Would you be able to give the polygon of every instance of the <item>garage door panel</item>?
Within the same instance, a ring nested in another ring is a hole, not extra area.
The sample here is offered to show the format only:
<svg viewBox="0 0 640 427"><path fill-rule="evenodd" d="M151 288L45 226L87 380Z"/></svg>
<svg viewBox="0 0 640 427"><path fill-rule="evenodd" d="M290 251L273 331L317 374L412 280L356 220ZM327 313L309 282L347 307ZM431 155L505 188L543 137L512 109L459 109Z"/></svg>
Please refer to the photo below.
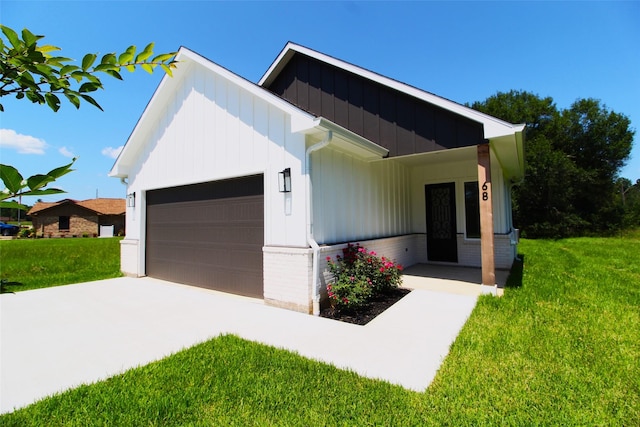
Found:
<svg viewBox="0 0 640 427"><path fill-rule="evenodd" d="M262 249L263 233L263 228L255 225L251 227L234 227L217 225L213 226L203 224L197 227L182 226L178 227L169 226L163 227L155 227L147 232L162 235L155 240L164 244L186 241L196 246L202 241L215 242L217 241L228 242L232 240L234 244L250 244L259 245ZM225 243L226 246L231 243Z"/></svg>
<svg viewBox="0 0 640 427"><path fill-rule="evenodd" d="M151 191L147 193L147 230L146 267L147 275L171 281L250 296L263 297L262 250L264 238L264 210L263 179L262 175L257 176Z"/></svg>
<svg viewBox="0 0 640 427"><path fill-rule="evenodd" d="M179 202L163 205L153 205L158 208L154 211L155 218L153 219L158 222L170 223L174 223L176 217L188 218L192 221L208 223L206 222L226 222L231 221L235 222L250 221L255 221L255 213L257 209L262 209L263 205L263 198L258 199L254 196L252 197L244 197L236 199L226 199L195 202Z"/></svg>
<svg viewBox="0 0 640 427"><path fill-rule="evenodd" d="M261 261L262 254L257 252L253 246L249 246L244 248L239 245L235 247L231 248L225 245L209 245L205 246L181 245L174 242L169 242L166 244L160 245L156 245L148 251L148 255L154 259L165 263L180 262L195 264L200 263L200 260L205 261L207 265L222 267L233 265L237 258L241 258L246 260L248 265L252 265ZM177 252L182 256L176 256Z"/></svg>

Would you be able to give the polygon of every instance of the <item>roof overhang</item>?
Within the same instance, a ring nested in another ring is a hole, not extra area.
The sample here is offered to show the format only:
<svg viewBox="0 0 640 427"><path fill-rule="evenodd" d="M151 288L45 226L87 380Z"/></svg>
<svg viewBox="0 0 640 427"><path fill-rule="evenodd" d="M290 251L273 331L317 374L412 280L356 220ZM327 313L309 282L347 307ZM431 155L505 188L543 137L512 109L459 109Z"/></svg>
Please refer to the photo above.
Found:
<svg viewBox="0 0 640 427"><path fill-rule="evenodd" d="M315 139L319 140L323 139L327 132L332 132L332 138L330 142L330 146L338 150L355 156L366 161L378 160L387 157L389 153L387 149L374 143L367 139L333 122L322 117L320 117L314 120L314 127L300 131Z"/></svg>
<svg viewBox="0 0 640 427"><path fill-rule="evenodd" d="M514 182L520 182L524 177L525 170L524 147L524 124L512 125L514 129L512 134L495 137L490 139L490 146L495 156L502 167L504 176L508 179Z"/></svg>

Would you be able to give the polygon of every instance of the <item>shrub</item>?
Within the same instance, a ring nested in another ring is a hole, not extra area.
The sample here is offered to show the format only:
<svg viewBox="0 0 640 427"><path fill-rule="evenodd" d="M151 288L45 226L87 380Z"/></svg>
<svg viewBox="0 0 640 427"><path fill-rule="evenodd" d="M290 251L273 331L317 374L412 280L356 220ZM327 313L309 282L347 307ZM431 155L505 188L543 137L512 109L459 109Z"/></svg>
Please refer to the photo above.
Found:
<svg viewBox="0 0 640 427"><path fill-rule="evenodd" d="M31 228L22 228L19 233L19 237L24 238L31 238L34 233L33 229Z"/></svg>
<svg viewBox="0 0 640 427"><path fill-rule="evenodd" d="M402 266L391 261L384 257L379 258L374 251L369 251L358 244L354 245L348 244L347 248L342 250L343 256L337 256L335 263L331 257L327 257L329 268L333 276L332 280L326 287L331 304L339 310L348 309L352 310L364 306L375 296L389 291L398 287L402 280L400 274L402 270Z"/></svg>

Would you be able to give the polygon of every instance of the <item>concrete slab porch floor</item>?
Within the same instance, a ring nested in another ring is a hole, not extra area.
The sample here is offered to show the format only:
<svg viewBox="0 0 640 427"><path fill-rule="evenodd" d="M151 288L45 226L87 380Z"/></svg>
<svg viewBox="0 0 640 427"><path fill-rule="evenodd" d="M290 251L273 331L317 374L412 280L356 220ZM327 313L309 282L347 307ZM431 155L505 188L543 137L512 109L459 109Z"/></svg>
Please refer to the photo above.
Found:
<svg viewBox="0 0 640 427"><path fill-rule="evenodd" d="M423 391L429 386L454 340L476 304L478 295L427 290L430 281L442 279L436 277L419 279L419 267L407 270L406 285L417 289L364 327L263 305L263 301L147 278L121 278L0 295L0 413L5 413L30 404L47 396L86 383L91 383L162 358L195 344L223 334L235 334L243 338L296 352L302 356L332 364L370 378L380 379L417 391Z"/></svg>
<svg viewBox="0 0 640 427"><path fill-rule="evenodd" d="M412 289L418 289L451 293L465 295L473 295L477 296L483 293L482 278L482 273L481 268L467 267L463 267L455 265L435 264L417 264L405 269L403 273L403 282L402 286ZM497 295L502 296L510 271L506 270L495 270L497 290Z"/></svg>

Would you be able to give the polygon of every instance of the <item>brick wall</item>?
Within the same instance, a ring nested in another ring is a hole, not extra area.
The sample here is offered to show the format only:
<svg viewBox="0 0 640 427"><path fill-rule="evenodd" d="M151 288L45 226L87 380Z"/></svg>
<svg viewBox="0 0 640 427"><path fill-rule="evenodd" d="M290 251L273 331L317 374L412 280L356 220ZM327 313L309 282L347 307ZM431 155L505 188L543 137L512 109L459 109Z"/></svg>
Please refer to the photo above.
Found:
<svg viewBox="0 0 640 427"><path fill-rule="evenodd" d="M267 304L312 314L314 293L313 284L312 260L313 254L312 249L306 248L273 247L263 247L264 273L264 299ZM426 244L423 235L418 234L358 242L363 246L397 262L405 266L414 264L426 256ZM320 247L319 266L321 300L326 300L326 284L330 276L327 267L326 257L342 254L342 250L347 244Z"/></svg>
<svg viewBox="0 0 640 427"><path fill-rule="evenodd" d="M516 247L511 242L511 235L494 235L494 253L495 267L498 269L510 269L516 254ZM481 248L479 239L465 239L463 235L458 235L458 260L460 265L464 266L481 267Z"/></svg>
<svg viewBox="0 0 640 427"><path fill-rule="evenodd" d="M91 237L98 234L98 216L83 216L71 215L69 219L69 230L60 230L59 223L59 216L39 216L34 219L34 228L37 232L37 235L43 237L81 237L85 234Z"/></svg>
<svg viewBox="0 0 640 427"><path fill-rule="evenodd" d="M311 314L313 306L312 250L307 248L273 247L263 247L264 273L264 299L267 304ZM355 242L372 251L406 267L419 263L427 262L426 234L412 234L402 236ZM319 257L319 286L322 303L327 299L326 286L331 277L328 267L327 256L335 260L336 255L342 255L342 249L347 247L347 244L321 246ZM515 247L512 245L510 235L495 235L495 258L496 268L507 269L511 267L515 254ZM463 236L458 236L459 265L480 267L480 240L465 240Z"/></svg>
<svg viewBox="0 0 640 427"><path fill-rule="evenodd" d="M267 304L302 312L307 313L312 313L313 306L312 301L313 296L312 283L312 250L307 248L275 247L263 247L264 273L264 299Z"/></svg>
<svg viewBox="0 0 640 427"><path fill-rule="evenodd" d="M139 252L138 239L126 239L126 238L120 241L121 255L120 253L121 261L121 272L127 276L134 277L142 276L138 266L139 265L138 250Z"/></svg>
<svg viewBox="0 0 640 427"><path fill-rule="evenodd" d="M114 225L114 235L124 234L124 215L110 215L106 216L90 215L77 215L73 214L65 216L69 216L69 230L60 230L59 221L60 216L42 216L38 215L33 217L33 226L36 231L38 237L82 237L86 234L89 237L99 236L99 225Z"/></svg>

